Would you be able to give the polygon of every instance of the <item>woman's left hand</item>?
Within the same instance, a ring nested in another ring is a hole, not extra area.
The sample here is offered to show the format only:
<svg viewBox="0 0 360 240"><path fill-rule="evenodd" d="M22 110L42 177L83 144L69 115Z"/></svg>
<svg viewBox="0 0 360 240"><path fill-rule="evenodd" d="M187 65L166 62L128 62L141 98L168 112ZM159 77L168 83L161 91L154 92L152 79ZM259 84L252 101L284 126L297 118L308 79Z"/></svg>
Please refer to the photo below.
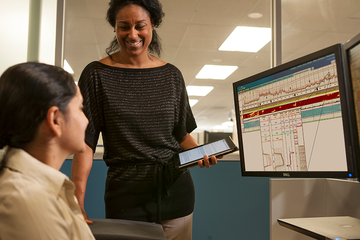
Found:
<svg viewBox="0 0 360 240"><path fill-rule="evenodd" d="M203 159L204 160L200 160L199 159L198 164L200 168L204 168L204 167L208 168L212 165L216 165L217 163L217 158L215 156L211 156L211 158L209 158L206 154ZM218 159L222 159L224 157L220 156L222 157L218 157Z"/></svg>
<svg viewBox="0 0 360 240"><path fill-rule="evenodd" d="M188 133L187 134L182 140L180 143L180 146L185 150L193 148L198 146L198 145L194 138ZM217 159L221 159L224 157L222 156L221 156L217 158L215 156L211 156L211 158L209 158L206 154L203 159L198 161L198 165L202 168L206 167L208 168L212 165L216 165L217 163ZM196 166L197 165L191 167L191 168Z"/></svg>

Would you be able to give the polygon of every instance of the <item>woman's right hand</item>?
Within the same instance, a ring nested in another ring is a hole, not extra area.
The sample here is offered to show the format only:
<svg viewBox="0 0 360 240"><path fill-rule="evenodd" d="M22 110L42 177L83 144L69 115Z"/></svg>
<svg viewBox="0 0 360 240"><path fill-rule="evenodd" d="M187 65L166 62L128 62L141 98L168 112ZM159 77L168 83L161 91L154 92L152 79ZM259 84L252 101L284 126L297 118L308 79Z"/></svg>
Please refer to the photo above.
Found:
<svg viewBox="0 0 360 240"><path fill-rule="evenodd" d="M93 224L93 221L89 220L87 215L84 209L85 208L81 208L81 211L87 224L91 224L89 225Z"/></svg>

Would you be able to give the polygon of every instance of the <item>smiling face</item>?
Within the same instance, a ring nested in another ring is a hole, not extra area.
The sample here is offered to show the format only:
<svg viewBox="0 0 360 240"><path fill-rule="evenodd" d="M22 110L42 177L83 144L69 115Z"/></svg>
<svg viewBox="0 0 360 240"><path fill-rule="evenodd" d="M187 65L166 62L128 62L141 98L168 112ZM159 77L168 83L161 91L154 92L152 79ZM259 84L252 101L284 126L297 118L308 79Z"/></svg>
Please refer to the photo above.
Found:
<svg viewBox="0 0 360 240"><path fill-rule="evenodd" d="M129 5L119 10L116 16L115 32L116 32L117 39L121 49L121 56L126 57L143 57L147 56L148 48L151 42L152 38L152 33L153 27L149 15L147 11L141 7L137 5Z"/></svg>

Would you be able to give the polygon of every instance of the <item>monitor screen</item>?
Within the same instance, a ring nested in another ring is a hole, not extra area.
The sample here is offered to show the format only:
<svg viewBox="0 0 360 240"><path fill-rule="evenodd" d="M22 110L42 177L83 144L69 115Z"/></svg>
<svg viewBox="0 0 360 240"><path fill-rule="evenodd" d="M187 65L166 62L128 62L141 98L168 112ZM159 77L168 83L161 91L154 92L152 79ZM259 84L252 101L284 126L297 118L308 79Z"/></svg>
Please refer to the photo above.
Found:
<svg viewBox="0 0 360 240"><path fill-rule="evenodd" d="M357 153L356 158L357 159L356 164L358 168L358 172L360 173L360 156L359 151L360 153L359 147L360 148L359 144L360 132L360 99L360 34L359 34L353 38L346 43L345 43L343 48L344 50L345 74L350 83L349 84L350 90L348 95L349 95L351 99L349 104L352 111L349 111L350 118L353 120L352 125L353 132L356 132L355 136L353 140L355 142L354 147L354 151Z"/></svg>
<svg viewBox="0 0 360 240"><path fill-rule="evenodd" d="M293 177L354 177L355 173L351 157L351 151L350 130L348 126L347 107L344 93L345 89L342 55L342 46L338 44L308 55L239 81L233 84L238 136L242 174L246 176Z"/></svg>

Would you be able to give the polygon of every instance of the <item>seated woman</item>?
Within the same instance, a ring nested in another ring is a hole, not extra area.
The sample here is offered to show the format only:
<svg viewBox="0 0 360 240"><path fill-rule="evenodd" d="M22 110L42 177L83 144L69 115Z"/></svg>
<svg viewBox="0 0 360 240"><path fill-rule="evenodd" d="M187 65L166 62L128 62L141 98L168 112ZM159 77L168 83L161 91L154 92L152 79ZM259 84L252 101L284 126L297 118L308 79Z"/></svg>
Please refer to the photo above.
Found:
<svg viewBox="0 0 360 240"><path fill-rule="evenodd" d="M95 239L85 221L74 194L74 184L63 174L59 170L67 156L83 151L85 147L85 132L88 122L82 110L82 96L74 82L72 76L59 67L32 62L15 65L7 69L0 78L0 149L6 147L0 163L0 239L25 239L29 240L54 239Z"/></svg>

